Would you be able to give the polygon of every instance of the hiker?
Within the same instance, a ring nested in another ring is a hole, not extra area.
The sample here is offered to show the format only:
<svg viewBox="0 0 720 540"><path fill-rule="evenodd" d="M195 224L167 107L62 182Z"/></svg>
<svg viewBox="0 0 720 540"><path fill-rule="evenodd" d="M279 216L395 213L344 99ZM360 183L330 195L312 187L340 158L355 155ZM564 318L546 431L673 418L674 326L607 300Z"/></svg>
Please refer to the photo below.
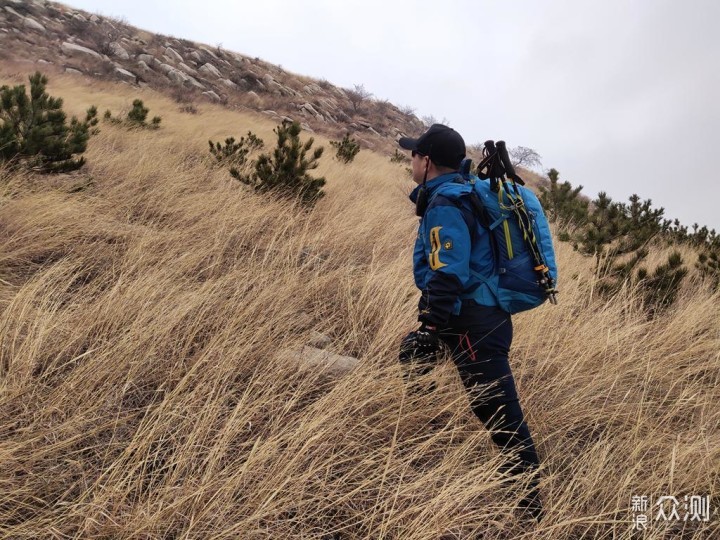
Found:
<svg viewBox="0 0 720 540"><path fill-rule="evenodd" d="M417 139L405 137L398 140L401 148L412 151L412 178L418 185L410 195L420 221L414 252L414 277L421 294L419 302L419 329L410 333L402 340L400 357L403 363L420 359L433 363L443 344L449 349L462 381L469 393L473 412L491 432L492 440L508 456L504 470L512 475L537 468L539 461L528 426L524 418L508 359L513 333L511 315L500 309L493 293L474 275L493 272L493 249L488 231L475 225L476 219L471 210L445 194L457 187L459 191L465 182L458 172L466 153L465 141L454 129L435 123ZM543 513L535 479L529 493L522 501L522 507L539 521ZM478 397L476 386L493 384L489 391ZM420 371L426 373L433 368L426 363Z"/></svg>

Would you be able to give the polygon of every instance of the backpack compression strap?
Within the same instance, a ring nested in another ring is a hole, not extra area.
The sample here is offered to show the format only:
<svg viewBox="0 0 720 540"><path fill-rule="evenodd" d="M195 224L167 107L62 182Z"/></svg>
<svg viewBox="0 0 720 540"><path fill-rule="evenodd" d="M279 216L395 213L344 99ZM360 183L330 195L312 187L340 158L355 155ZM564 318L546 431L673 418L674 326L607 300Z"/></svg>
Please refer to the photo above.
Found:
<svg viewBox="0 0 720 540"><path fill-rule="evenodd" d="M556 291L553 279L539 249L532 224L523 199L514 181L513 185L515 193L514 195L507 185L505 180L501 182L505 189L500 189L507 195L511 202L510 206L504 205L503 209L510 210L515 214L520 230L533 258L534 270L538 277L538 283L544 290L549 299L552 304L557 304Z"/></svg>
<svg viewBox="0 0 720 540"><path fill-rule="evenodd" d="M514 214L524 240L533 258L533 268L537 275L539 285L543 288L551 303L557 304L555 284L538 246L532 225L532 221L528 214L521 194L517 186L518 182L524 186L524 181L517 175L509 158L505 142L489 140L485 142L484 158L477 168L477 175L482 179L489 179L492 191L498 193L501 208L510 211ZM487 212L479 197L473 192L471 202L474 210L480 218L481 223L491 231L505 219L501 218L490 224L487 218ZM508 206L502 203L503 191L511 202ZM505 176L509 177L513 187L512 191L507 185ZM497 256L497 245L492 246Z"/></svg>

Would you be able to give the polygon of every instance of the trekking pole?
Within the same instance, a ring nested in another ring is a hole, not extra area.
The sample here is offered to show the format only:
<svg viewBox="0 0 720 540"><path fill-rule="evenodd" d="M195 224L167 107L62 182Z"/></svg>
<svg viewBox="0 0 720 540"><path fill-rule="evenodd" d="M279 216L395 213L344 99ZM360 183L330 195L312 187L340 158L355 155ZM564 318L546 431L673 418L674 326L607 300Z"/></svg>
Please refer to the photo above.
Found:
<svg viewBox="0 0 720 540"><path fill-rule="evenodd" d="M491 190L497 193L499 189L498 184L499 179L505 174L496 148L493 140L487 140L484 144L485 151L488 155L478 167L478 172L482 165L486 163L487 169L487 173L486 177L490 179Z"/></svg>
<svg viewBox="0 0 720 540"><path fill-rule="evenodd" d="M496 146L499 156L504 168L506 174L513 182L517 182L521 185L525 185L524 180L518 175L517 175L511 162L507 150L505 141L497 141Z"/></svg>

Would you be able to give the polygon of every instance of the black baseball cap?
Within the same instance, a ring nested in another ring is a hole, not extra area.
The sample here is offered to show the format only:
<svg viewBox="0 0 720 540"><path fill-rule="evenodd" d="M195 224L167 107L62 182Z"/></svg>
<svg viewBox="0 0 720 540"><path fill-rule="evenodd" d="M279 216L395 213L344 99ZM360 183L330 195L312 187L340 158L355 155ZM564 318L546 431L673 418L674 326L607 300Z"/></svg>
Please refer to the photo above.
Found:
<svg viewBox="0 0 720 540"><path fill-rule="evenodd" d="M398 142L402 148L416 152L424 156L428 156L435 165L443 166L454 169L458 169L466 154L466 149L464 141L460 134L451 128L441 124L434 124L417 139L406 137L400 138Z"/></svg>

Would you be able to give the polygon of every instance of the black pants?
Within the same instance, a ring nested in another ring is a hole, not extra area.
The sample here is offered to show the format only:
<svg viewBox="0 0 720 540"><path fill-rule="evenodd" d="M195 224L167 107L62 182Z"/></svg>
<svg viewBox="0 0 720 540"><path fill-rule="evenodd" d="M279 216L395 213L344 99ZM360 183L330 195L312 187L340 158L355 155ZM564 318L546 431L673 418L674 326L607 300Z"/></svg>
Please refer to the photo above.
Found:
<svg viewBox="0 0 720 540"><path fill-rule="evenodd" d="M488 429L494 442L505 456L502 469L513 477L527 471L534 471L539 465L539 459L519 402L517 391L508 358L513 336L513 329L510 315L497 308L478 305L471 301L465 301L459 315L451 317L447 324L439 328L439 336L451 352L462 381L468 392L472 410ZM538 522L542 519L543 512L538 487L538 478L536 474L530 482L530 491L525 494L518 504ZM435 363L433 358L417 358L410 352L401 348L400 362L413 364L413 369L404 373L408 381L414 380L412 374L422 375L431 372Z"/></svg>
<svg viewBox="0 0 720 540"><path fill-rule="evenodd" d="M508 455L505 469L513 475L539 466L539 460L530 432L522 411L508 358L513 336L511 316L497 308L480 306L471 301L464 303L460 315L451 317L447 325L439 329L441 339L450 350L462 381L469 393L472 411L490 431L493 440L500 450Z"/></svg>

